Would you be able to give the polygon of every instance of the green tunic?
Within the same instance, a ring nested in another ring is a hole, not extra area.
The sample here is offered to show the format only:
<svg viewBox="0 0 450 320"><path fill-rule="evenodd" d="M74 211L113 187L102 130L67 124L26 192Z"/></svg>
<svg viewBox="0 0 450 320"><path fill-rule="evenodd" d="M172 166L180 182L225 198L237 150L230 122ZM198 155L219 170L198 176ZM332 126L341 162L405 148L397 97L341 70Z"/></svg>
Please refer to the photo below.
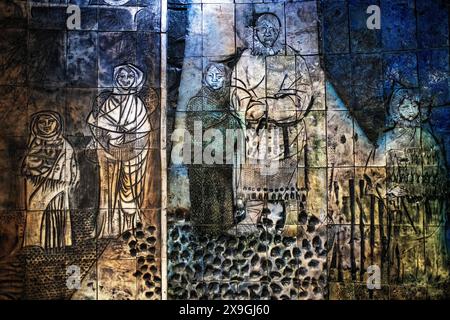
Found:
<svg viewBox="0 0 450 320"><path fill-rule="evenodd" d="M239 122L237 117L229 108L229 101L228 88L224 88L220 90L213 90L205 86L194 96L190 100L187 107L186 126L192 137L194 137L194 121L200 121L202 125L202 137L206 130L213 129L219 130L222 134L223 140L223 164L190 164L189 166L190 202L191 200L190 219L195 231L198 233L216 235L221 233L233 226L234 207L233 192L233 164L226 164L225 150L226 152L226 129L235 129L239 127ZM193 139L193 147L196 145L202 147L203 152L208 145L210 149L213 144L220 149L221 142L204 142Z"/></svg>

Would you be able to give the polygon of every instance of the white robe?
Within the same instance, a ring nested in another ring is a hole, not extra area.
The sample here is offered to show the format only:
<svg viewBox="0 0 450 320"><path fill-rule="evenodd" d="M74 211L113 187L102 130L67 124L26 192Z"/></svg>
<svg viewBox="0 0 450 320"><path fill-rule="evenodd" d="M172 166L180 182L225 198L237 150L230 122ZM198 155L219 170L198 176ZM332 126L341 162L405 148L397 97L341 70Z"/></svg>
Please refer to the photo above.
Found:
<svg viewBox="0 0 450 320"><path fill-rule="evenodd" d="M233 106L246 126L245 133L245 156L241 158L236 171L235 181L237 189L237 197L249 200L280 200L288 198L298 198L300 191L306 187L303 175L298 176L298 164L305 155L306 134L304 125L301 119L311 100L311 81L305 60L299 56L286 56L278 55L268 56L251 54L251 50L247 49L243 53L233 71L231 97ZM263 118L268 119L268 124L260 124Z"/></svg>
<svg viewBox="0 0 450 320"><path fill-rule="evenodd" d="M140 218L140 207L142 203L145 178L147 152L150 127L146 106L136 94L111 94L101 107L98 115L91 114L88 120L95 138L100 143L97 152L100 169L100 204L96 232L98 237L117 237L125 231L134 228L136 223Z"/></svg>

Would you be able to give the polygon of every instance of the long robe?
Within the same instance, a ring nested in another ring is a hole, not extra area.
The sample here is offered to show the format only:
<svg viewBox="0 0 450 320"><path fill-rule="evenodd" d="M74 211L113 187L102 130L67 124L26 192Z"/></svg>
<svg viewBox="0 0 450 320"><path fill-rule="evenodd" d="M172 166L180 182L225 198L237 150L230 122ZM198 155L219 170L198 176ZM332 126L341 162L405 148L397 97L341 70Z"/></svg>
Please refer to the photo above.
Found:
<svg viewBox="0 0 450 320"><path fill-rule="evenodd" d="M212 148L216 151L222 150L223 158L223 163L214 165L194 164L189 165L189 175L190 197L191 202L190 217L191 222L198 233L214 234L218 234L230 228L233 224L233 216L234 212L233 199L233 165L226 162L226 140L226 130L239 128L238 118L229 108L228 95L224 89L214 91L205 85L195 96L190 99L187 108L186 125L191 137L194 137L194 122L201 122L203 131L202 136L205 131L209 129L215 129L220 131L223 141L214 141L209 143L201 141L194 141L194 144L198 144L203 151L205 147Z"/></svg>
<svg viewBox="0 0 450 320"><path fill-rule="evenodd" d="M389 258L390 262L390 275L392 280L404 282L426 281L445 278L448 274L448 253L445 243L446 203L446 171L444 157L434 137L425 128L409 126L411 127L397 127L386 134L386 152L387 174L388 204L391 219L389 223L392 227L390 231L391 242Z"/></svg>
<svg viewBox="0 0 450 320"><path fill-rule="evenodd" d="M72 187L76 182L79 175L73 149L60 133L50 139L46 139L35 135L30 139L29 148L23 164L23 172L26 177L27 207L24 246L40 246L46 249L61 249L72 244L69 196L72 191Z"/></svg>
<svg viewBox="0 0 450 320"><path fill-rule="evenodd" d="M116 91L109 96L100 108L98 114L91 113L88 120L93 135L98 144L97 153L100 171L100 201L96 233L97 237L116 237L128 230L134 229L135 225L140 219L140 212L143 199L143 191L145 180L146 163L149 144L149 132L151 131L147 109L140 97L134 91L127 93Z"/></svg>

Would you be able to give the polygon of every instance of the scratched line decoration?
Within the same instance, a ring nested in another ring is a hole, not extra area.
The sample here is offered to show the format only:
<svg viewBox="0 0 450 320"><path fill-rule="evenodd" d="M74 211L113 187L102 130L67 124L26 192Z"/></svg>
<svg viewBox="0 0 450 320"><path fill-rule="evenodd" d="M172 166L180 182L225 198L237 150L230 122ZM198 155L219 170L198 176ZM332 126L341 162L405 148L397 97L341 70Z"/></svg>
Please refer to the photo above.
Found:
<svg viewBox="0 0 450 320"><path fill-rule="evenodd" d="M314 1L263 3L181 3L174 1L168 8L169 33L168 52L168 119L170 163L168 205L167 284L169 299L441 299L448 296L448 172L448 124L448 32L448 23L436 24L431 17L438 12L443 21L448 21L448 10L443 1Z"/></svg>
<svg viewBox="0 0 450 320"><path fill-rule="evenodd" d="M0 299L140 300L183 299L297 300L314 299L346 300L369 299L449 299L449 218L450 104L449 93L449 8L445 0L244 1L134 0L42 1L9 0L0 3L0 278ZM186 304L179 313L207 315L214 311Z"/></svg>
<svg viewBox="0 0 450 320"><path fill-rule="evenodd" d="M0 7L0 22L2 33L0 64L3 72L0 82L2 92L1 107L3 111L1 141L2 184L0 222L0 299L162 299L161 266L161 147L160 143L161 101L161 5L159 1L92 1L3 1Z"/></svg>

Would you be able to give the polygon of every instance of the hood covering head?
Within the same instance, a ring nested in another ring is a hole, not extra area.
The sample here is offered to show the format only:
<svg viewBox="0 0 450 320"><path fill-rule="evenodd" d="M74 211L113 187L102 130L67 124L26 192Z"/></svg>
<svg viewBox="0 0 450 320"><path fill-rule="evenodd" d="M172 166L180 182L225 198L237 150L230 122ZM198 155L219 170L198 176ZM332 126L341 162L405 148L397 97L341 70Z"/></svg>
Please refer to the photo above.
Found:
<svg viewBox="0 0 450 320"><path fill-rule="evenodd" d="M202 78L203 85L208 86L207 80L207 76L208 72L211 68L215 68L220 71L223 74L224 80L225 78L223 87L229 86L229 70L227 66L221 63L214 62L210 62L205 68L203 74L203 80Z"/></svg>
<svg viewBox="0 0 450 320"><path fill-rule="evenodd" d="M62 171L60 170L56 172L54 167L58 159L62 159L61 154L66 152L65 141L62 135L63 128L62 123L62 118L58 113L50 111L43 111L32 115L30 129L31 130L27 153L22 166L23 174L29 177L34 177L38 180L34 180L35 184L39 182L39 177L58 180L58 179L62 179L60 175ZM44 117L56 120L56 126L49 132L42 131L39 122Z"/></svg>
<svg viewBox="0 0 450 320"><path fill-rule="evenodd" d="M132 64L125 64L114 67L113 78L114 85L113 94L131 94L138 93L142 88L144 84L145 80L144 74L139 68ZM120 72L123 70L134 73L134 81L131 86L127 88L120 84L119 78Z"/></svg>
<svg viewBox="0 0 450 320"><path fill-rule="evenodd" d="M53 140L58 139L62 135L63 127L63 123L61 115L59 113L51 111L44 111L33 114L31 118L31 125L30 125L32 137L47 140ZM52 132L48 133L42 132L39 127L38 122L43 117L48 117L56 121L56 127Z"/></svg>
<svg viewBox="0 0 450 320"><path fill-rule="evenodd" d="M392 96L389 105L389 109L388 122L390 126L413 127L418 127L425 120L425 116L421 99L420 95L415 90L411 89L402 89L404 88L395 90ZM403 116L399 108L405 103L411 105L411 109L416 110L418 115L414 118L408 119Z"/></svg>
<svg viewBox="0 0 450 320"><path fill-rule="evenodd" d="M230 72L227 66L221 63L212 62L208 64L204 70L202 83L203 85L202 87L203 91L212 97L214 97L218 98L223 97L229 93L230 79ZM207 81L207 75L209 70L213 67L220 71L223 75L224 79L223 85L220 89L216 90L210 87Z"/></svg>

